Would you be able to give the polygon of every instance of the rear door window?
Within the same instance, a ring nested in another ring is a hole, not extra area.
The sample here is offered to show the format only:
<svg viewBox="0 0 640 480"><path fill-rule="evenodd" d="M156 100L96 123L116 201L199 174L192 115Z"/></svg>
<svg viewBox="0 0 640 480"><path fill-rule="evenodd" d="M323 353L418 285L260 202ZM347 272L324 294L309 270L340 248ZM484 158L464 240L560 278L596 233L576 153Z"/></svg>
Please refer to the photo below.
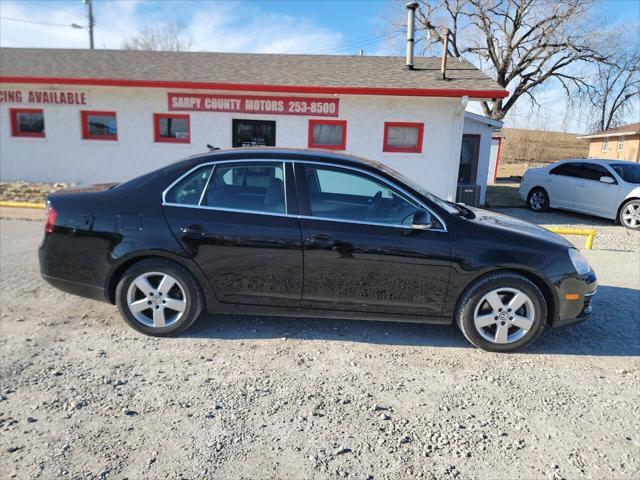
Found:
<svg viewBox="0 0 640 480"><path fill-rule="evenodd" d="M286 202L283 164L279 162L270 163L266 162L254 163L249 162L238 164L220 164L216 166L201 205L221 209L254 212L286 214Z"/></svg>
<svg viewBox="0 0 640 480"><path fill-rule="evenodd" d="M213 167L210 165L198 168L182 179L169 190L165 196L165 202L170 203L184 205L199 205L205 188L209 179Z"/></svg>

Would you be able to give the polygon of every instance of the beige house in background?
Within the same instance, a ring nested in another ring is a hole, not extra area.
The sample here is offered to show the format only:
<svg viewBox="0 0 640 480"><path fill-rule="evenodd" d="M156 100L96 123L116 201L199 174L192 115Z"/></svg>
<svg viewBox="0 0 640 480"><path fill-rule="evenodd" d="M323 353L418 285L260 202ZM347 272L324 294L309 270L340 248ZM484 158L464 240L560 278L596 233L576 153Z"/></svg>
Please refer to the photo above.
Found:
<svg viewBox="0 0 640 480"><path fill-rule="evenodd" d="M578 139L589 139L589 148L588 157L591 158L626 160L640 162L640 123L635 123L624 126L583 136L578 137Z"/></svg>

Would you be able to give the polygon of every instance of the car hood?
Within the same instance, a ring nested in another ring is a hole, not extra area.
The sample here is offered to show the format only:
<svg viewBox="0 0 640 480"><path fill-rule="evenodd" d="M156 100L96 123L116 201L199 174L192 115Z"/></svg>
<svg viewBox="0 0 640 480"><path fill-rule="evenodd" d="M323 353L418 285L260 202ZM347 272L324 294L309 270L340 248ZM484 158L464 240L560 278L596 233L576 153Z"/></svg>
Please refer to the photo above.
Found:
<svg viewBox="0 0 640 480"><path fill-rule="evenodd" d="M475 217L469 221L493 228L497 230L514 232L541 239L563 246L570 247L575 247L568 240L544 228L532 223L528 222L507 215L476 208L466 207L474 213Z"/></svg>

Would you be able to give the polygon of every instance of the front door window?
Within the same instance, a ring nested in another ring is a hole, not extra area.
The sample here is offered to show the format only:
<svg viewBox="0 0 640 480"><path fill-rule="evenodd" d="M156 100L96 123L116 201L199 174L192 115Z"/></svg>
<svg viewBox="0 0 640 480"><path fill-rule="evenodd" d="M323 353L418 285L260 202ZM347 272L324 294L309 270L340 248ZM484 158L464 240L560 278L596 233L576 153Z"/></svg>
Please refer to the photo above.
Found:
<svg viewBox="0 0 640 480"><path fill-rule="evenodd" d="M306 186L311 216L319 218L361 222L369 222L379 224L400 226L410 223L412 215L419 208L385 183L363 174L331 167L304 165Z"/></svg>

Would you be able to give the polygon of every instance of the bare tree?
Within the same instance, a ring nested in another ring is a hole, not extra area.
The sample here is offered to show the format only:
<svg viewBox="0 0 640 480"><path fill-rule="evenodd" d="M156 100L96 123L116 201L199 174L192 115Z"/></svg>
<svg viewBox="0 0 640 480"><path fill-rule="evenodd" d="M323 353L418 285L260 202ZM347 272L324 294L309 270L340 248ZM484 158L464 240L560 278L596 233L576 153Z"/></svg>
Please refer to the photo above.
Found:
<svg viewBox="0 0 640 480"><path fill-rule="evenodd" d="M123 42L122 49L129 50L168 51L186 51L190 50L192 43L192 39L183 35L183 28L180 24L172 23L157 27L148 27L140 30L138 34L129 38Z"/></svg>
<svg viewBox="0 0 640 480"><path fill-rule="evenodd" d="M417 42L422 44L424 54L437 44L441 45L445 29L449 28L448 54L455 57L471 56L479 67L494 78L499 85L511 92L507 98L482 103L484 114L500 121L521 97L528 96L535 105L534 89L555 78L570 96L576 89L584 91L590 87L578 71L580 67L592 62L604 61L605 57L599 53L594 30L586 25L587 15L594 0L420 0L417 22L419 36Z"/></svg>
<svg viewBox="0 0 640 480"><path fill-rule="evenodd" d="M600 131L606 130L620 125L640 96L640 47L633 43L631 48L621 52L609 63L599 63L591 83L592 89L585 97L591 106L594 116L593 131ZM625 43L621 42L615 45L622 45Z"/></svg>

